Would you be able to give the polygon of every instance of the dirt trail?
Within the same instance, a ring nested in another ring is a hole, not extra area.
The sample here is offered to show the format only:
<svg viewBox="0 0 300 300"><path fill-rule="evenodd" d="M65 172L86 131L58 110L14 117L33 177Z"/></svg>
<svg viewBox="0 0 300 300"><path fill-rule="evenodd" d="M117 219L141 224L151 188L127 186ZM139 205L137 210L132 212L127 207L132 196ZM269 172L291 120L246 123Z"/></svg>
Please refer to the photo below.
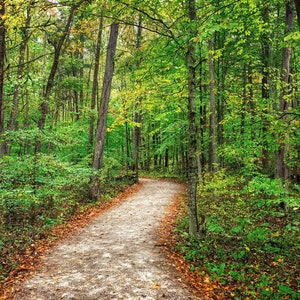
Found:
<svg viewBox="0 0 300 300"><path fill-rule="evenodd" d="M180 191L180 185L170 182L147 179L143 179L144 183L141 189L122 204L99 216L87 226L81 229L73 236L65 240L44 257L44 263L41 269L21 286L21 290L14 299L20 300L65 299L88 300L97 299L117 299L136 300L145 299L149 300L168 299L176 300L201 299L194 296L189 289L180 282L179 276L166 262L156 241L157 229L164 214L173 197Z"/></svg>

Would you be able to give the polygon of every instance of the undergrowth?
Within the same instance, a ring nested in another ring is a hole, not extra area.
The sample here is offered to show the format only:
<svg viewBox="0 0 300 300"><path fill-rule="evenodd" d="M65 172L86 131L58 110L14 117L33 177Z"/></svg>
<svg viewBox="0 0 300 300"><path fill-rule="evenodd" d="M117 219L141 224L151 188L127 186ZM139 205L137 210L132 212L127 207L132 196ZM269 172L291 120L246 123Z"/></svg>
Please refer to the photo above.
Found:
<svg viewBox="0 0 300 300"><path fill-rule="evenodd" d="M81 212L92 205L100 205L123 190L129 183L126 176L119 173L105 172L98 174L100 185L100 202L89 198L89 181L94 171L90 168L83 165L77 165L61 161L56 157L40 154L35 156L23 156L18 158L4 157L0 162L0 278L0 282L5 279L7 275L21 263L22 257L30 245L41 239L48 237L54 227L68 221L73 215L80 211Z"/></svg>
<svg viewBox="0 0 300 300"><path fill-rule="evenodd" d="M236 175L228 175L223 170L212 176L207 174L204 179L204 183L198 189L198 208L200 213L206 216L206 234L202 240L192 239L188 237L188 220L186 216L179 219L176 229L178 241L177 249L183 252L186 259L192 263L192 270L207 274L213 279L220 280L223 284L232 286L234 293L225 296L229 299L300 299L299 283L300 279L300 268L299 264L300 258L300 213L299 186L291 186L288 191L278 179L271 179L263 175L258 174L250 179Z"/></svg>

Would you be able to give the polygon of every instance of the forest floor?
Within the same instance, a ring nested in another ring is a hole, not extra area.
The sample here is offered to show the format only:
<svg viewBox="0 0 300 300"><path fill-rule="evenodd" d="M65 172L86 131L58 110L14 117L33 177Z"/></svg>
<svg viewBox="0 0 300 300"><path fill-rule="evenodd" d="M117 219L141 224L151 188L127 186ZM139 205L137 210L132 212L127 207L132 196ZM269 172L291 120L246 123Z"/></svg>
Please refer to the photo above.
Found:
<svg viewBox="0 0 300 300"><path fill-rule="evenodd" d="M121 201L104 212L100 213L85 226L80 228L46 252L36 267L32 267L30 276L25 280L13 285L11 296L4 298L17 300L36 299L83 299L88 300L95 299L151 299L155 300L162 299L184 300L191 299L211 299L208 295L203 298L185 277L176 269L180 269L177 263L167 258L166 248L172 243L169 229L172 231L175 217L169 215L166 219L166 212L170 212L175 201L183 191L183 186L174 182L149 179L142 179L138 190L127 197L126 201Z"/></svg>

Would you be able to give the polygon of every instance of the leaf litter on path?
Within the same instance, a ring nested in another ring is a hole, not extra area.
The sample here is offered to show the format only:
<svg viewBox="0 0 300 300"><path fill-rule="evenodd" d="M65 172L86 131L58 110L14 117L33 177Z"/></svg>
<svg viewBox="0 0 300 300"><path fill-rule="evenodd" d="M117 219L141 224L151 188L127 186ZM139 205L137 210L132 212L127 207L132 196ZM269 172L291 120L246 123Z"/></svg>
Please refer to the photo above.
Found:
<svg viewBox="0 0 300 300"><path fill-rule="evenodd" d="M87 300L98 299L145 299L149 300L168 299L178 300L197 299L202 299L194 294L188 285L183 282L179 274L170 265L165 258L162 248L157 246L157 239L159 226L166 210L172 201L173 197L181 191L181 185L173 182L148 179L142 179L142 186L139 191L120 204L94 218L90 224L81 228L74 234L59 243L43 257L41 267L19 287L14 299L18 300L35 299L83 299Z"/></svg>

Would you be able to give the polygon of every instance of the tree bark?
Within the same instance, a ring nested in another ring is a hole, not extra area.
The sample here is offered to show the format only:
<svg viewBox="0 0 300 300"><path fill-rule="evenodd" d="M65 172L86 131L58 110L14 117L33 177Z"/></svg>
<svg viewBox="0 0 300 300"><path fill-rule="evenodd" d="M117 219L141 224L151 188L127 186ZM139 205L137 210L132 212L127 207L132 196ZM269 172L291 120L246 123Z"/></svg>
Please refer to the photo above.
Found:
<svg viewBox="0 0 300 300"><path fill-rule="evenodd" d="M16 130L17 128L17 123L16 123L19 107L19 98L20 94L21 82L23 75L24 66L26 51L27 46L29 37L28 30L30 26L31 18L30 7L28 7L26 13L26 18L25 25L22 29L22 39L19 50L19 57L17 73L17 78L16 83L14 87L12 106L9 119L8 122L7 130ZM7 143L5 146L5 152L8 156L10 153L10 147Z"/></svg>
<svg viewBox="0 0 300 300"><path fill-rule="evenodd" d="M21 85L20 82L23 76L24 65L25 59L25 54L29 36L28 33L28 29L30 25L31 19L30 8L27 9L27 14L24 28L22 30L22 41L20 45L19 54L19 58L17 74L17 82L14 87L13 102L12 108L9 121L8 124L8 130L15 130L16 128L16 119L18 111L18 107L20 90Z"/></svg>
<svg viewBox="0 0 300 300"><path fill-rule="evenodd" d="M77 4L72 6L70 10L68 19L64 29L58 41L54 45L54 56L50 72L48 78L45 90L43 93L43 100L40 107L40 118L38 121L38 127L41 131L44 129L49 108L49 101L54 82L54 80L57 70L62 47L70 31L76 9L87 0L80 0ZM35 153L40 152L41 145L41 141L37 138L35 145Z"/></svg>
<svg viewBox="0 0 300 300"><path fill-rule="evenodd" d="M5 127L5 116L4 111L5 107L4 102L4 91L5 71L5 66L6 48L6 44L5 40L6 36L5 22L3 18L5 14L5 1L3 0L1 1L0 2L0 135L4 133ZM0 158L3 156L5 148L4 143L0 142Z"/></svg>
<svg viewBox="0 0 300 300"><path fill-rule="evenodd" d="M197 204L197 191L198 179L197 156L197 135L196 112L196 69L195 56L196 54L194 42L192 39L197 33L193 27L193 23L196 19L196 13L195 0L188 0L187 2L189 19L191 28L190 29L190 37L188 43L188 47L186 57L186 64L188 71L188 195L189 217L189 234L192 236L197 236L199 229L198 223Z"/></svg>
<svg viewBox="0 0 300 300"><path fill-rule="evenodd" d="M132 133L133 158L132 172L133 171L134 172L136 180L138 180L139 160L139 152L141 133L141 127L139 126L134 126ZM135 105L134 109L133 120L134 123L141 123L142 119L141 110L141 98L139 98ZM136 49L138 53L139 51L141 46L142 36L142 18L140 14L138 24L137 32ZM137 60L136 65L139 66L140 62L141 61Z"/></svg>
<svg viewBox="0 0 300 300"><path fill-rule="evenodd" d="M197 161L198 161L198 170L199 178L200 182L202 182L203 174L204 167L206 162L204 153L205 145L205 141L204 136L205 138L206 110L206 104L204 103L204 99L203 78L204 74L203 73L203 63L204 61L201 56L201 52L200 51L199 78L199 98L200 102L199 111L200 115L199 130L199 134L198 138L199 142L199 153Z"/></svg>
<svg viewBox="0 0 300 300"><path fill-rule="evenodd" d="M108 106L110 97L111 87L114 70L114 60L116 49L118 33L119 24L113 23L110 28L110 32L109 43L107 49L106 64L101 96L98 118L96 136L94 154L93 163L92 165L94 169L98 170L102 168L103 164L103 155L105 138L106 130L106 125Z"/></svg>
<svg viewBox="0 0 300 300"><path fill-rule="evenodd" d="M291 102L287 99L289 94L290 88L291 68L291 64L292 46L285 46L282 51L282 60L281 83L282 83L280 99L280 113L283 114L288 111ZM276 175L283 180L289 179L290 175L290 170L287 164L286 157L287 159L287 153L289 149L289 138L288 133L283 132L281 135L279 143L279 148L277 152L276 171ZM292 5L292 0L291 0L286 3L286 19L285 23L286 27L286 34L292 33L293 29L294 13ZM287 115L282 118L287 124L289 121L289 116Z"/></svg>
<svg viewBox="0 0 300 300"><path fill-rule="evenodd" d="M96 108L98 89L98 78L99 70L100 58L102 39L102 35L103 19L103 15L101 14L99 22L99 26L98 31L96 48L95 55L95 62L93 80L92 90L91 101L91 112L89 132L89 144L92 150L93 145L94 135L94 126L95 118L93 114L93 112Z"/></svg>
<svg viewBox="0 0 300 300"><path fill-rule="evenodd" d="M216 113L215 88L214 64L213 53L212 54L213 49L213 46L212 37L208 42L208 49L209 53L208 56L209 66L210 88L210 148L211 164L210 169L213 171L217 171L218 169L217 144L217 134Z"/></svg>
<svg viewBox="0 0 300 300"><path fill-rule="evenodd" d="M269 77L270 55L270 44L268 34L264 33L261 38L262 48L262 78L261 93L263 101L268 101L270 97L269 88ZM268 146L266 137L269 125L268 120L264 117L262 117L262 173L268 173L269 167L269 157ZM262 15L265 24L268 24L269 20L269 8L267 3Z"/></svg>

